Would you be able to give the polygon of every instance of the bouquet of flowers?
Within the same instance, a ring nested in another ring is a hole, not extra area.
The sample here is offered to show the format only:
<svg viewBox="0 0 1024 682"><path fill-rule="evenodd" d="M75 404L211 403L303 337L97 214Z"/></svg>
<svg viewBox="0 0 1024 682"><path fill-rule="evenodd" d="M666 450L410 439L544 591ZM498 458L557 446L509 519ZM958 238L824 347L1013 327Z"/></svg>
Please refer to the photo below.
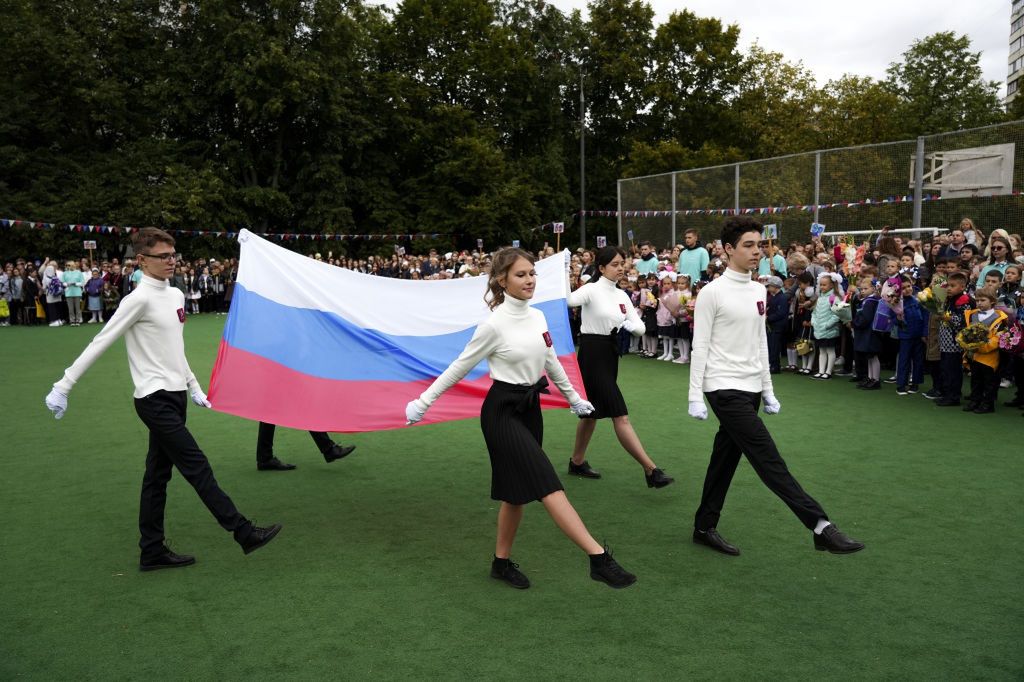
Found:
<svg viewBox="0 0 1024 682"><path fill-rule="evenodd" d="M891 310L898 316L901 316L903 312L903 303L901 295L901 284L899 278L893 277L885 281L882 287L881 294L882 300L886 302Z"/></svg>
<svg viewBox="0 0 1024 682"><path fill-rule="evenodd" d="M852 310L850 304L841 300L836 300L831 306L831 310L835 313L842 323L848 323L852 322Z"/></svg>
<svg viewBox="0 0 1024 682"><path fill-rule="evenodd" d="M999 348L1009 353L1016 355L1020 355L1024 354L1024 326L1019 320L1012 324L1004 331L999 334Z"/></svg>
<svg viewBox="0 0 1024 682"><path fill-rule="evenodd" d="M937 276L932 281L932 285L917 294L917 299L922 306L932 314L937 314L944 317L946 313L945 307L948 293L945 279Z"/></svg>
<svg viewBox="0 0 1024 682"><path fill-rule="evenodd" d="M959 332L956 339L959 346L968 352L972 352L977 350L989 342L989 328L984 324L974 323Z"/></svg>

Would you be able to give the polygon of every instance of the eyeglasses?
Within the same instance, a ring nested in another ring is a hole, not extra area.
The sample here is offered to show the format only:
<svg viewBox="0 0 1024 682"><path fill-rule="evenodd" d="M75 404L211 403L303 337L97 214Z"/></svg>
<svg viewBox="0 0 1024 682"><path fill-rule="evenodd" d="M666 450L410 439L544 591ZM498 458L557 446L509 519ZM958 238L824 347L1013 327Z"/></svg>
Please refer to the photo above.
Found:
<svg viewBox="0 0 1024 682"><path fill-rule="evenodd" d="M993 251L1000 251L1005 250L1005 247L1001 245L995 245L991 247L992 252Z"/></svg>
<svg viewBox="0 0 1024 682"><path fill-rule="evenodd" d="M144 253L139 252L139 256L140 255L153 258L160 260L165 263L170 263L179 259L179 255L175 253L154 254Z"/></svg>

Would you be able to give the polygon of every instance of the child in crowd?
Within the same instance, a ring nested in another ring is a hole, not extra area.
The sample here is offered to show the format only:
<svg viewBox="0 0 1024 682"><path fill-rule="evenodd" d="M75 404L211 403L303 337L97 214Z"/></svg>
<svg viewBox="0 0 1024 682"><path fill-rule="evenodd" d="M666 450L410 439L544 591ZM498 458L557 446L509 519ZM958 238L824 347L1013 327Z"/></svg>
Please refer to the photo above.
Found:
<svg viewBox="0 0 1024 682"><path fill-rule="evenodd" d="M795 328L794 320L797 294L797 282L795 274L783 280L783 292L787 298L788 316L785 338L785 349L787 360L786 371L793 371L797 370L798 355L795 346L801 330Z"/></svg>
<svg viewBox="0 0 1024 682"><path fill-rule="evenodd" d="M883 347L880 335L872 329L874 319L880 299L876 280L870 276L864 276L858 282L859 295L856 300L852 324L854 336L854 351L856 355L855 365L857 372L857 388L867 390L881 390L880 374L880 362L878 355Z"/></svg>
<svg viewBox="0 0 1024 682"><path fill-rule="evenodd" d="M676 321L679 309L679 297L674 288L677 277L675 272L661 271L660 276L660 290L659 303L656 313L658 336L662 343L662 353L657 359L664 361L672 361L674 357L675 342L678 334Z"/></svg>
<svg viewBox="0 0 1024 682"><path fill-rule="evenodd" d="M1019 308L1019 301L1022 293L1024 293L1024 287L1022 287L1022 274L1024 270L1021 265L1013 264L1008 266L1003 276L1003 284L999 291L1001 301L1005 300L1007 307L1016 313Z"/></svg>
<svg viewBox="0 0 1024 682"><path fill-rule="evenodd" d="M897 362L897 395L906 395L910 393L916 393L923 379L925 345L927 341L928 312L920 305L916 297L912 278L904 274L900 278L902 302L902 311L897 314L897 331L899 342L899 350Z"/></svg>
<svg viewBox="0 0 1024 682"><path fill-rule="evenodd" d="M87 309L90 314L90 318L85 324L91 324L96 322L103 323L102 291L105 281L101 276L98 268L91 268L91 278L85 283L85 291L87 299Z"/></svg>
<svg viewBox="0 0 1024 682"><path fill-rule="evenodd" d="M640 290L639 303L638 307L640 316L645 325L645 333L643 337L642 356L646 358L656 358L657 338L657 310L659 306L657 276L651 272L644 280L644 286Z"/></svg>
<svg viewBox="0 0 1024 682"><path fill-rule="evenodd" d="M998 370L999 364L998 334L1002 329L1008 318L1005 312L995 309L997 295L995 289L984 287L976 292L976 309L966 311L965 316L966 325L979 324L989 327L989 340L980 348L966 350L970 360L971 380L971 393L964 411L972 411L979 414L993 412L999 386Z"/></svg>
<svg viewBox="0 0 1024 682"><path fill-rule="evenodd" d="M942 395L935 404L942 407L960 406L963 377L962 361L963 352L956 340L956 336L965 326L965 313L973 307L973 301L965 292L969 278L962 272L958 271L950 274L947 281L946 319L940 327L939 331Z"/></svg>
<svg viewBox="0 0 1024 682"><path fill-rule="evenodd" d="M811 331L811 314L817 299L817 293L814 286L815 278L810 272L805 270L797 277L797 291L794 315L794 327L796 331L796 341L810 337ZM811 375L811 366L814 356L813 352L800 356L798 373L806 375Z"/></svg>
<svg viewBox="0 0 1024 682"><path fill-rule="evenodd" d="M679 299L679 306L677 314L677 337L676 342L680 355L674 362L678 364L685 364L689 362L690 356L690 346L692 335L692 326L695 298L695 294L691 289L691 279L689 275L681 274L677 277L675 289Z"/></svg>
<svg viewBox="0 0 1024 682"><path fill-rule="evenodd" d="M900 265L896 274L900 276L907 275L911 280L916 286L919 277L919 268L916 266L913 251L904 250L900 258Z"/></svg>
<svg viewBox="0 0 1024 682"><path fill-rule="evenodd" d="M108 280L103 283L102 293L103 311L106 320L109 320L113 314L117 311L119 304L121 298L116 288Z"/></svg>
<svg viewBox="0 0 1024 682"><path fill-rule="evenodd" d="M783 280L777 276L767 277L766 288L768 293L765 322L767 327L767 339L770 373L777 374L781 372L780 361L789 314L789 302L783 290Z"/></svg>
<svg viewBox="0 0 1024 682"><path fill-rule="evenodd" d="M812 378L824 380L830 379L833 373L836 356L836 347L842 322L831 306L843 300L843 293L841 287L841 278L838 274L825 272L818 278L818 296L812 311L811 321L818 357L818 372Z"/></svg>

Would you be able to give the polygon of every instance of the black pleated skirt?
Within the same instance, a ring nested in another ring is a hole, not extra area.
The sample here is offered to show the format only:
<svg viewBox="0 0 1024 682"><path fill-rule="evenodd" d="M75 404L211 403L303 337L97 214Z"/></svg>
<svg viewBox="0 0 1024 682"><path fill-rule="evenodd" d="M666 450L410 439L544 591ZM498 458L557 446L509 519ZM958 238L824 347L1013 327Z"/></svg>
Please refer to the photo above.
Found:
<svg viewBox="0 0 1024 682"><path fill-rule="evenodd" d="M581 334L579 350L577 357L588 399L595 407L595 412L584 418L593 419L610 418L627 415L628 411L623 397L617 385L617 375L619 358L616 335Z"/></svg>
<svg viewBox="0 0 1024 682"><path fill-rule="evenodd" d="M495 380L484 401L481 413L481 426L491 462L492 475L491 498L517 505L529 503L564 489L548 457L542 448L543 422L539 401L535 389L532 396L528 395L533 387L516 385Z"/></svg>

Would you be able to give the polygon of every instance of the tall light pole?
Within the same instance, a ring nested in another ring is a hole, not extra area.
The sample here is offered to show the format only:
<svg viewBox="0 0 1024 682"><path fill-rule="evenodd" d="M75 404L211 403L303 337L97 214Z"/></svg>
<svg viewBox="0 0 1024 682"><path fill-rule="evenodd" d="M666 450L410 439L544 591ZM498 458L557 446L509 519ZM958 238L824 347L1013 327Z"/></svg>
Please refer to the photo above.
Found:
<svg viewBox="0 0 1024 682"><path fill-rule="evenodd" d="M580 75L580 129L579 133L580 141L580 247L586 249L585 188L585 108L584 85L584 61L588 53L587 48L584 47L581 54Z"/></svg>

